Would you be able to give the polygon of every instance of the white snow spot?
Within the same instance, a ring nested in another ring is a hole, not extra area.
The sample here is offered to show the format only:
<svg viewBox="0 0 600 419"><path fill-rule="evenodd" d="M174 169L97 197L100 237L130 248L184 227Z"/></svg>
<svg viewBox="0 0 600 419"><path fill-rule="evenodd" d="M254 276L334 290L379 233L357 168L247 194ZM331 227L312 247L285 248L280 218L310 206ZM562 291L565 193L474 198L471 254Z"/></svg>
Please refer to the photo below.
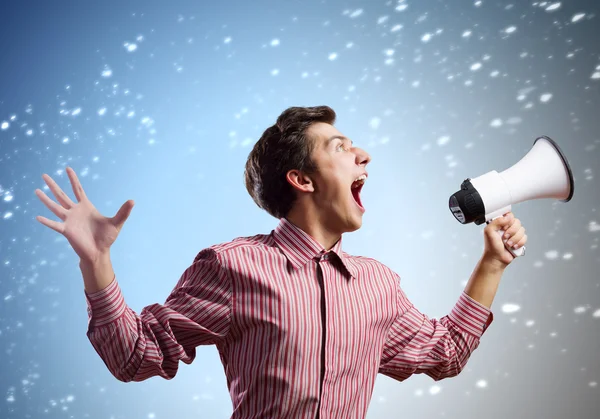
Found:
<svg viewBox="0 0 600 419"><path fill-rule="evenodd" d="M447 144L450 140L450 136L442 136L438 138L437 143L440 146Z"/></svg>
<svg viewBox="0 0 600 419"><path fill-rule="evenodd" d="M557 3L553 3L546 7L545 11L553 11L559 9L561 7L561 3L559 2L555 2Z"/></svg>
<svg viewBox="0 0 600 419"><path fill-rule="evenodd" d="M527 320L525 324L528 327L532 327L535 323L535 321L533 320Z"/></svg>
<svg viewBox="0 0 600 419"><path fill-rule="evenodd" d="M479 388L486 388L487 386L487 381L482 379L483 380L479 380L476 382L476 386Z"/></svg>
<svg viewBox="0 0 600 419"><path fill-rule="evenodd" d="M583 13L580 13L576 14L572 17L571 22L574 23L582 19L587 14Z"/></svg>
<svg viewBox="0 0 600 419"><path fill-rule="evenodd" d="M540 96L540 101L544 103L548 102L552 97L553 95L550 93L545 93Z"/></svg>
<svg viewBox="0 0 600 419"><path fill-rule="evenodd" d="M379 126L381 122L381 119L377 117L373 117L369 122L370 127L373 129L377 129Z"/></svg>
<svg viewBox="0 0 600 419"><path fill-rule="evenodd" d="M271 75L273 76L277 76L279 73L279 69L274 69L271 71Z"/></svg>
<svg viewBox="0 0 600 419"><path fill-rule="evenodd" d="M503 123L501 119L499 118L495 118L497 119L493 119L490 123L490 126L494 128L496 128L501 127Z"/></svg>
<svg viewBox="0 0 600 419"><path fill-rule="evenodd" d="M358 9L351 13L349 17L351 18L355 18L363 14L363 9Z"/></svg>
<svg viewBox="0 0 600 419"><path fill-rule="evenodd" d="M78 108L74 109L71 113L72 116L76 116L80 114L81 112L81 108Z"/></svg>
<svg viewBox="0 0 600 419"><path fill-rule="evenodd" d="M378 18L377 24L381 24L387 21L388 20L388 16L382 16Z"/></svg>
<svg viewBox="0 0 600 419"><path fill-rule="evenodd" d="M433 35L429 33L425 33L422 37L422 39L421 37L422 42L429 42L432 36Z"/></svg>
<svg viewBox="0 0 600 419"><path fill-rule="evenodd" d="M384 49L384 54L391 57L392 56L393 56L395 51L393 50L395 49L386 49L385 51Z"/></svg>
<svg viewBox="0 0 600 419"><path fill-rule="evenodd" d="M492 77L497 77L499 75L499 71L497 70L495 70L491 72L490 75Z"/></svg>
<svg viewBox="0 0 600 419"><path fill-rule="evenodd" d="M517 28L515 27L517 26L510 26L504 29L504 31L505 33L509 34L515 32Z"/></svg>
<svg viewBox="0 0 600 419"><path fill-rule="evenodd" d="M396 8L395 10L400 12L406 10L406 8L409 6L406 4L399 4Z"/></svg>
<svg viewBox="0 0 600 419"><path fill-rule="evenodd" d="M553 260L557 258L558 256L558 251L554 250L550 250L545 253L546 258L550 260Z"/></svg>
<svg viewBox="0 0 600 419"><path fill-rule="evenodd" d="M591 221L588 226L589 231L591 232L595 232L600 231L600 225L595 221Z"/></svg>
<svg viewBox="0 0 600 419"><path fill-rule="evenodd" d="M101 76L104 78L108 78L112 76L112 70L107 66L106 65L103 71L102 70Z"/></svg>
<svg viewBox="0 0 600 419"><path fill-rule="evenodd" d="M100 108L97 113L98 113L99 116L103 116L106 112L106 108L104 107L105 108Z"/></svg>
<svg viewBox="0 0 600 419"><path fill-rule="evenodd" d="M482 66L483 65L479 62L478 62L471 65L470 68L471 71L475 71L479 70Z"/></svg>
<svg viewBox="0 0 600 419"><path fill-rule="evenodd" d="M232 37L231 37L227 36L229 37L224 38L224 43L226 44L231 43L232 39Z"/></svg>
<svg viewBox="0 0 600 419"><path fill-rule="evenodd" d="M583 306L579 306L574 309L574 313L579 314L585 313L585 312L587 309L587 307Z"/></svg>
<svg viewBox="0 0 600 419"><path fill-rule="evenodd" d="M441 390L441 386L437 385L434 385L430 387L429 391L431 395L435 395L439 393Z"/></svg>
<svg viewBox="0 0 600 419"><path fill-rule="evenodd" d="M568 260L572 259L573 255L572 253L567 253L563 254L563 260Z"/></svg>
<svg viewBox="0 0 600 419"><path fill-rule="evenodd" d="M331 53L328 58L331 61L335 60L337 57L337 53Z"/></svg>
<svg viewBox="0 0 600 419"><path fill-rule="evenodd" d="M1 126L0 124L0 129L5 130L7 130L8 129L10 125L9 122L5 121L2 121Z"/></svg>
<svg viewBox="0 0 600 419"><path fill-rule="evenodd" d="M279 39L273 39L270 44L272 46L278 46L280 43Z"/></svg>
<svg viewBox="0 0 600 419"><path fill-rule="evenodd" d="M591 79L600 79L600 72L594 72L591 77Z"/></svg>
<svg viewBox="0 0 600 419"><path fill-rule="evenodd" d="M472 32L471 30L466 30L462 33L462 37L465 38L467 38L471 36Z"/></svg>
<svg viewBox="0 0 600 419"><path fill-rule="evenodd" d="M597 309L593 314L592 313L593 317L598 318L600 318L600 309Z"/></svg>
<svg viewBox="0 0 600 419"><path fill-rule="evenodd" d="M508 314L516 312L520 310L520 306L516 304L508 303L504 304L503 304L501 308L502 312Z"/></svg>
<svg viewBox="0 0 600 419"><path fill-rule="evenodd" d="M403 28L403 25L399 24L396 25L391 28L391 32L395 32Z"/></svg>
<svg viewBox="0 0 600 419"><path fill-rule="evenodd" d="M134 52L137 48L137 44L133 43L124 42L124 46L128 52Z"/></svg>

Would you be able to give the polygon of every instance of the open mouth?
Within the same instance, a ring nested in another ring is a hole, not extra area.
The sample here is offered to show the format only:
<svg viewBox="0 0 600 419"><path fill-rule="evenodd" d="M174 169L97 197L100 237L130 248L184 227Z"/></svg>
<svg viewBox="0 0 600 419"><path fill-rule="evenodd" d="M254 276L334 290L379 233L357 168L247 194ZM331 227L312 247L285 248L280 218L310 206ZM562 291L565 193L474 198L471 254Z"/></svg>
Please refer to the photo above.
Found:
<svg viewBox="0 0 600 419"><path fill-rule="evenodd" d="M365 209L362 204L360 196L360 193L364 184L364 180L361 180L353 182L351 189L352 195L355 201L359 207L364 213Z"/></svg>

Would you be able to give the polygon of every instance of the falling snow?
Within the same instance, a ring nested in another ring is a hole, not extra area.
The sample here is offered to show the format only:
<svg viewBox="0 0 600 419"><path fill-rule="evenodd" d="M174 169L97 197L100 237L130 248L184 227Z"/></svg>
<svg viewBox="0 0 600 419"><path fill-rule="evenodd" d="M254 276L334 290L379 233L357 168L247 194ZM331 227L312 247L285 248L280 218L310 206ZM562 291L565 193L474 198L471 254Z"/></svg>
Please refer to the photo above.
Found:
<svg viewBox="0 0 600 419"><path fill-rule="evenodd" d="M503 313L509 314L514 313L520 310L520 306L516 304L510 303L504 303L501 308Z"/></svg>

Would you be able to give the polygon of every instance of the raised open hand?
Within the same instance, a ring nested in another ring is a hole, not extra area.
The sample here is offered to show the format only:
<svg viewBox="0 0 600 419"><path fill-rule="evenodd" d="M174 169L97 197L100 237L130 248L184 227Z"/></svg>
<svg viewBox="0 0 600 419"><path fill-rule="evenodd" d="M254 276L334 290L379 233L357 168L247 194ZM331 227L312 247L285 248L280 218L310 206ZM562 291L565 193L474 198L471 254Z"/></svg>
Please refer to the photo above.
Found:
<svg viewBox="0 0 600 419"><path fill-rule="evenodd" d="M56 183L51 177L45 174L42 177L61 206L53 201L41 189L36 189L35 193L50 210L64 222L60 223L41 216L35 216L38 221L63 235L69 242L82 261L93 263L103 254L108 254L110 246L114 243L124 223L129 216L134 205L134 200L129 200L124 203L114 217L109 218L100 214L88 199L73 169L67 167L66 171L70 179L75 196L78 202L74 203L68 196Z"/></svg>

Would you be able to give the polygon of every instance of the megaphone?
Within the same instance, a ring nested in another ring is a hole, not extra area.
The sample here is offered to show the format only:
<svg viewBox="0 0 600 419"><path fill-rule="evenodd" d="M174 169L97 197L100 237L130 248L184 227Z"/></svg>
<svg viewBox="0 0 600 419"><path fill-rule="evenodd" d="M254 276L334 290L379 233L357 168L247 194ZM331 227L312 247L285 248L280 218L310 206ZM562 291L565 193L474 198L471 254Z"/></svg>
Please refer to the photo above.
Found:
<svg viewBox="0 0 600 419"><path fill-rule="evenodd" d="M475 178L468 178L464 180L459 191L449 197L449 208L456 219L463 224L474 222L479 225L484 222L488 223L506 213L511 211L512 205L528 200L547 198L554 198L566 203L571 200L574 190L574 182L571 169L566 157L555 141L546 136L540 136L535 140L531 149L521 160L501 173L493 170ZM525 245L518 249L514 249L505 245L514 257L525 255ZM499 234L503 235L504 231L500 229Z"/></svg>

